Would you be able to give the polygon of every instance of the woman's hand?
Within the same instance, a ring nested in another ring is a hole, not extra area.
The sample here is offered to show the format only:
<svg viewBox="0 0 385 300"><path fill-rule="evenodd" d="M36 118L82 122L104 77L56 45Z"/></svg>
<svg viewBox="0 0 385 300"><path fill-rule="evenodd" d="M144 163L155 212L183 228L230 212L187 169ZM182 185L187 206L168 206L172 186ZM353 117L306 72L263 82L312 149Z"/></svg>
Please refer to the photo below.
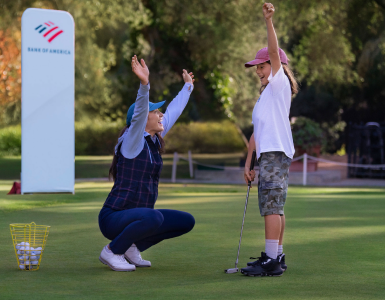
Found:
<svg viewBox="0 0 385 300"><path fill-rule="evenodd" d="M195 80L194 78L193 80L194 76L192 72L188 73L187 70L183 69L183 73L182 76L185 83L188 83L193 84Z"/></svg>
<svg viewBox="0 0 385 300"><path fill-rule="evenodd" d="M251 170L250 172L249 168L246 168L245 166L244 174L244 178L247 185L249 181L253 182L255 178L256 172L255 174L255 170Z"/></svg>
<svg viewBox="0 0 385 300"><path fill-rule="evenodd" d="M263 8L263 12L265 19L271 19L275 11L275 10L274 6L270 3L264 3Z"/></svg>
<svg viewBox="0 0 385 300"><path fill-rule="evenodd" d="M131 61L132 70L140 80L142 85L147 85L149 81L149 70L144 60L142 58L140 64L139 62L136 55L135 54L133 58L132 56L132 63Z"/></svg>

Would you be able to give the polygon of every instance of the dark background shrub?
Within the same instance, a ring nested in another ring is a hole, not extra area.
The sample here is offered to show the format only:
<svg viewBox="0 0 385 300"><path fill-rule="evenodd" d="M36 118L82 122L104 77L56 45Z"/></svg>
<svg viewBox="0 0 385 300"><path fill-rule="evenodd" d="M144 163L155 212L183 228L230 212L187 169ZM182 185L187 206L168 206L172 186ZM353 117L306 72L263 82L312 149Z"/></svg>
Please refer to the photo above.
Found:
<svg viewBox="0 0 385 300"><path fill-rule="evenodd" d="M316 122L308 118L304 117L297 117L291 125L294 145L296 147L300 147L305 150L309 151L312 147L319 146L323 146L323 132L320 125Z"/></svg>

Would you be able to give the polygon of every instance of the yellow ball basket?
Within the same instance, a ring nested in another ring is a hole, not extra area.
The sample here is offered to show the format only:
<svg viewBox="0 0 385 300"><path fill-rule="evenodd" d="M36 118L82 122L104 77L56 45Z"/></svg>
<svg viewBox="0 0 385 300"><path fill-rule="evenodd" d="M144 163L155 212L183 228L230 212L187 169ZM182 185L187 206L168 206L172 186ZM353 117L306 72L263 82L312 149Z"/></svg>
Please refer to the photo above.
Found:
<svg viewBox="0 0 385 300"><path fill-rule="evenodd" d="M46 243L50 227L45 225L37 225L33 222L29 224L22 223L14 224L10 224L10 229L12 237L15 252L19 269L25 271L37 271L39 268L43 252L45 248Z"/></svg>

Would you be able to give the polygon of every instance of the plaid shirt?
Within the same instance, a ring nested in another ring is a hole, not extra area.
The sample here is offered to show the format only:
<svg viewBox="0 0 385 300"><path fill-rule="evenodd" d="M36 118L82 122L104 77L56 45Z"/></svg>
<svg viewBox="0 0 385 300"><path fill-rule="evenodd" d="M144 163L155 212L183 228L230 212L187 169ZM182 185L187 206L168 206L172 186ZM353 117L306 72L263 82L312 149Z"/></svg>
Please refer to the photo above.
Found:
<svg viewBox="0 0 385 300"><path fill-rule="evenodd" d="M133 159L127 159L118 151L117 173L114 185L103 206L117 210L121 210L142 207L153 208L157 199L158 191L159 176L162 168L163 162L158 150L159 143L157 139L155 145L150 136L147 136L142 150L138 156ZM151 154L149 153L149 149L151 150Z"/></svg>

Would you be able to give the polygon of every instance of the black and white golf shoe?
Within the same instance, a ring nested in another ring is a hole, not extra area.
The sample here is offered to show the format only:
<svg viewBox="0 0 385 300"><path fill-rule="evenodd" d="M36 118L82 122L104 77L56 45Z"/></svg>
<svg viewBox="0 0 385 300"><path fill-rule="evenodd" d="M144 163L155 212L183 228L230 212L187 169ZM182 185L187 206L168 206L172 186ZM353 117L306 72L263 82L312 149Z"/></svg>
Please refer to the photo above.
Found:
<svg viewBox="0 0 385 300"><path fill-rule="evenodd" d="M285 254L283 253L279 255L278 255L277 259L279 260L281 267L284 272L287 270L287 265L285 263Z"/></svg>
<svg viewBox="0 0 385 300"><path fill-rule="evenodd" d="M251 263L251 265L241 269L241 273L244 275L249 276L256 276L260 277L265 276L280 276L284 273L281 267L280 262L278 259L273 259L267 256L265 252L261 252L261 257L259 257L257 261Z"/></svg>
<svg viewBox="0 0 385 300"><path fill-rule="evenodd" d="M281 267L284 272L287 270L287 265L285 263L285 254L283 253L279 255L278 254L277 260L281 262L280 263ZM251 265L256 262L249 262L248 261L247 266L251 266ZM258 258L250 257L250 259L256 259Z"/></svg>

